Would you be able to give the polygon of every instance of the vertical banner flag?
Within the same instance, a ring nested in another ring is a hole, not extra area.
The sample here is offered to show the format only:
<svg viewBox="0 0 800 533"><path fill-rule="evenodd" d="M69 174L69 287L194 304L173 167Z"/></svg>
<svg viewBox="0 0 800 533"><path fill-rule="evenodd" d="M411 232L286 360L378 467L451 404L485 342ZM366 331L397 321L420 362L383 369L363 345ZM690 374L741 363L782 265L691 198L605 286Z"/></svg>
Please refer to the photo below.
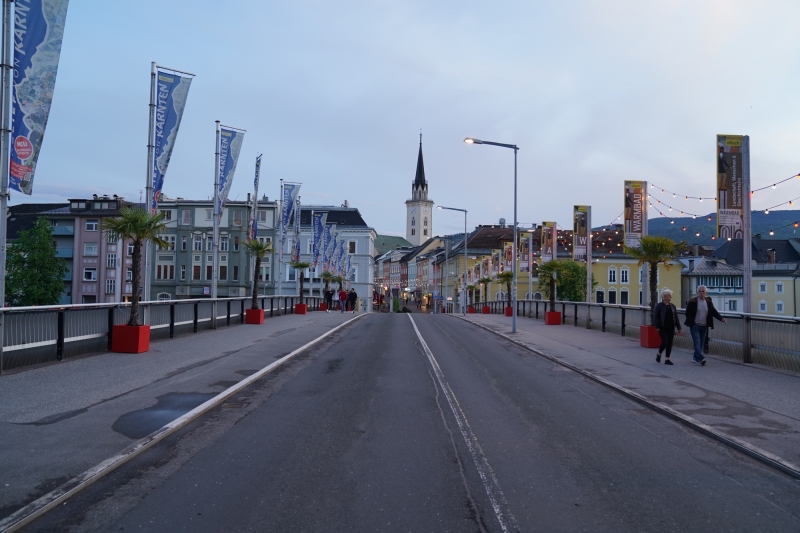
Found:
<svg viewBox="0 0 800 533"><path fill-rule="evenodd" d="M587 258L587 247L591 246L589 223L590 206L585 206L575 205L573 209L573 261L585 262Z"/></svg>
<svg viewBox="0 0 800 533"><path fill-rule="evenodd" d="M216 216L221 219L225 203L226 203L234 176L239 155L245 131L225 126L220 126L219 166L219 182L217 198Z"/></svg>
<svg viewBox="0 0 800 533"><path fill-rule="evenodd" d="M262 155L258 155L256 159L254 185L254 191L252 208L250 224L249 237L251 239L257 238L258 228L258 193L261 161Z"/></svg>
<svg viewBox="0 0 800 533"><path fill-rule="evenodd" d="M335 229L335 222L330 224L325 224L323 232L322 254L323 262L323 270L330 272L330 252L332 236L332 233Z"/></svg>
<svg viewBox="0 0 800 533"><path fill-rule="evenodd" d="M493 248L492 253L492 272L491 277L495 277L503 271L500 268L500 251Z"/></svg>
<svg viewBox="0 0 800 533"><path fill-rule="evenodd" d="M293 243L294 243L292 256L292 260L296 262L300 261L300 221L301 223L300 215L300 200L298 197L295 201L293 228Z"/></svg>
<svg viewBox="0 0 800 533"><path fill-rule="evenodd" d="M744 199L745 195L742 163L743 159L741 151L743 136L737 135L717 135L717 238L724 238L739 239L743 238Z"/></svg>
<svg viewBox="0 0 800 533"><path fill-rule="evenodd" d="M520 261L520 265L519 272L530 272L530 258L529 237L530 233L526 232L518 232L518 243L517 248Z"/></svg>
<svg viewBox="0 0 800 533"><path fill-rule="evenodd" d="M283 250L286 237L286 233L287 229L293 209L294 203L299 191L301 184L286 182L283 186L283 196L281 204L281 250Z"/></svg>
<svg viewBox="0 0 800 533"><path fill-rule="evenodd" d="M163 189L165 175L178 132L192 79L166 70L157 69L156 78L154 140L153 175L153 197L147 200L150 204L151 213L155 213L160 196Z"/></svg>
<svg viewBox="0 0 800 533"><path fill-rule="evenodd" d="M642 237L647 235L647 181L630 181L626 180L624 183L624 245L630 247L638 247Z"/></svg>
<svg viewBox="0 0 800 533"><path fill-rule="evenodd" d="M324 222L323 217L327 214L322 212L312 212L312 268L316 269L318 263L323 232Z"/></svg>
<svg viewBox="0 0 800 533"><path fill-rule="evenodd" d="M490 259L488 256L484 256L481 264L482 268L481 277L489 277L491 276L490 267Z"/></svg>
<svg viewBox="0 0 800 533"><path fill-rule="evenodd" d="M346 268L346 276L349 281L354 281L352 278L352 264L351 262L352 256L348 255L347 259Z"/></svg>
<svg viewBox="0 0 800 533"><path fill-rule="evenodd" d="M541 248L541 263L543 264L557 259L557 242L556 244L557 222L546 221L542 223L540 240Z"/></svg>
<svg viewBox="0 0 800 533"><path fill-rule="evenodd" d="M34 174L50 110L56 79L68 4L68 0L19 0L15 3L13 56L12 121L9 179L8 187L28 195L32 194Z"/></svg>
<svg viewBox="0 0 800 533"><path fill-rule="evenodd" d="M509 242L505 242L503 245L503 271L513 271L513 243Z"/></svg>

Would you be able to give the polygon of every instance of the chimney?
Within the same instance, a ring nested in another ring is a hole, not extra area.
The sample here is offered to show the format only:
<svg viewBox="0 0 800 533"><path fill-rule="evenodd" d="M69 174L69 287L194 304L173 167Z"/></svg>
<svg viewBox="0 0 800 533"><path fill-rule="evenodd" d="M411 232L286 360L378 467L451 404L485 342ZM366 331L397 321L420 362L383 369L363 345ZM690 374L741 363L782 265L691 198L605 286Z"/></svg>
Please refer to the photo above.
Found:
<svg viewBox="0 0 800 533"><path fill-rule="evenodd" d="M692 247L692 254L695 256L699 256L699 245L697 244L693 244Z"/></svg>
<svg viewBox="0 0 800 533"><path fill-rule="evenodd" d="M775 264L775 259L776 259L775 255L776 253L775 249L768 249L767 252L767 260L768 264Z"/></svg>
<svg viewBox="0 0 800 533"><path fill-rule="evenodd" d="M499 224L501 227L505 227L506 222L505 218L500 218L499 220Z"/></svg>
<svg viewBox="0 0 800 533"><path fill-rule="evenodd" d="M694 270L694 266L695 260L693 259L689 259L689 272L691 272Z"/></svg>
<svg viewBox="0 0 800 533"><path fill-rule="evenodd" d="M251 198L251 195L248 191L247 196L247 203L249 203Z"/></svg>

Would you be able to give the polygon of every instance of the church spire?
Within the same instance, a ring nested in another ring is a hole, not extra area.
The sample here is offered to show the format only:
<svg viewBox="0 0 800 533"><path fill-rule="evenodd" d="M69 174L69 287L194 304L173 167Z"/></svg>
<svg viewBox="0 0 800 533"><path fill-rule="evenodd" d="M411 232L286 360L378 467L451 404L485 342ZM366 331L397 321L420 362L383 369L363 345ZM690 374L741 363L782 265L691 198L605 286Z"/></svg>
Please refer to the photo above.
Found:
<svg viewBox="0 0 800 533"><path fill-rule="evenodd" d="M420 140L418 158L415 178L414 183L412 189L420 188L426 188L426 183L423 160L422 145L422 134L420 131Z"/></svg>

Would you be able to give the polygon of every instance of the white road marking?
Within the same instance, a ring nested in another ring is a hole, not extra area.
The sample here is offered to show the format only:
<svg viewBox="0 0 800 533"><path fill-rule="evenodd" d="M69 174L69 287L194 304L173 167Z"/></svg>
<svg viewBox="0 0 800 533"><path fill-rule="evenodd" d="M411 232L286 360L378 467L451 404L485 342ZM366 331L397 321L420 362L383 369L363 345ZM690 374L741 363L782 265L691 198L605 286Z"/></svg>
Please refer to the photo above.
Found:
<svg viewBox="0 0 800 533"><path fill-rule="evenodd" d="M409 318L432 367L441 388L450 406L461 433L469 450L486 492L502 530L508 533L509 527L518 532L519 527L514 517L509 510L507 501L492 469L455 396L449 385L444 378L443 373L431 351L424 340L413 319L409 313Z"/></svg>

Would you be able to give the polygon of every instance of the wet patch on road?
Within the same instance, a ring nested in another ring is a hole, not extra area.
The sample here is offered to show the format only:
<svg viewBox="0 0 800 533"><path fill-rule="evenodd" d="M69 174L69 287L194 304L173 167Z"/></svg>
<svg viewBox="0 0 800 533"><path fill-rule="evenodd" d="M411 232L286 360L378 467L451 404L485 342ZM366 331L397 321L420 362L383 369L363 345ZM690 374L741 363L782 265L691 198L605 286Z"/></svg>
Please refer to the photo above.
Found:
<svg viewBox="0 0 800 533"><path fill-rule="evenodd" d="M21 423L18 425L28 425L39 426L53 424L71 418L88 411L88 408L82 408L62 413L58 413L44 417L37 421L25 423Z"/></svg>
<svg viewBox="0 0 800 533"><path fill-rule="evenodd" d="M221 387L225 389L229 388L234 385L235 385L239 382L237 381L218 381L218 382L211 384L210 387Z"/></svg>
<svg viewBox="0 0 800 533"><path fill-rule="evenodd" d="M127 413L119 417L112 426L113 430L132 439L140 439L152 433L215 396L215 393L168 393L157 398L157 404L148 408Z"/></svg>
<svg viewBox="0 0 800 533"><path fill-rule="evenodd" d="M325 373L333 373L340 369L342 362L343 364L343 358L340 358L329 361L326 368Z"/></svg>
<svg viewBox="0 0 800 533"><path fill-rule="evenodd" d="M247 377L259 371L258 369L245 369L243 370L237 370L236 373L241 375Z"/></svg>

